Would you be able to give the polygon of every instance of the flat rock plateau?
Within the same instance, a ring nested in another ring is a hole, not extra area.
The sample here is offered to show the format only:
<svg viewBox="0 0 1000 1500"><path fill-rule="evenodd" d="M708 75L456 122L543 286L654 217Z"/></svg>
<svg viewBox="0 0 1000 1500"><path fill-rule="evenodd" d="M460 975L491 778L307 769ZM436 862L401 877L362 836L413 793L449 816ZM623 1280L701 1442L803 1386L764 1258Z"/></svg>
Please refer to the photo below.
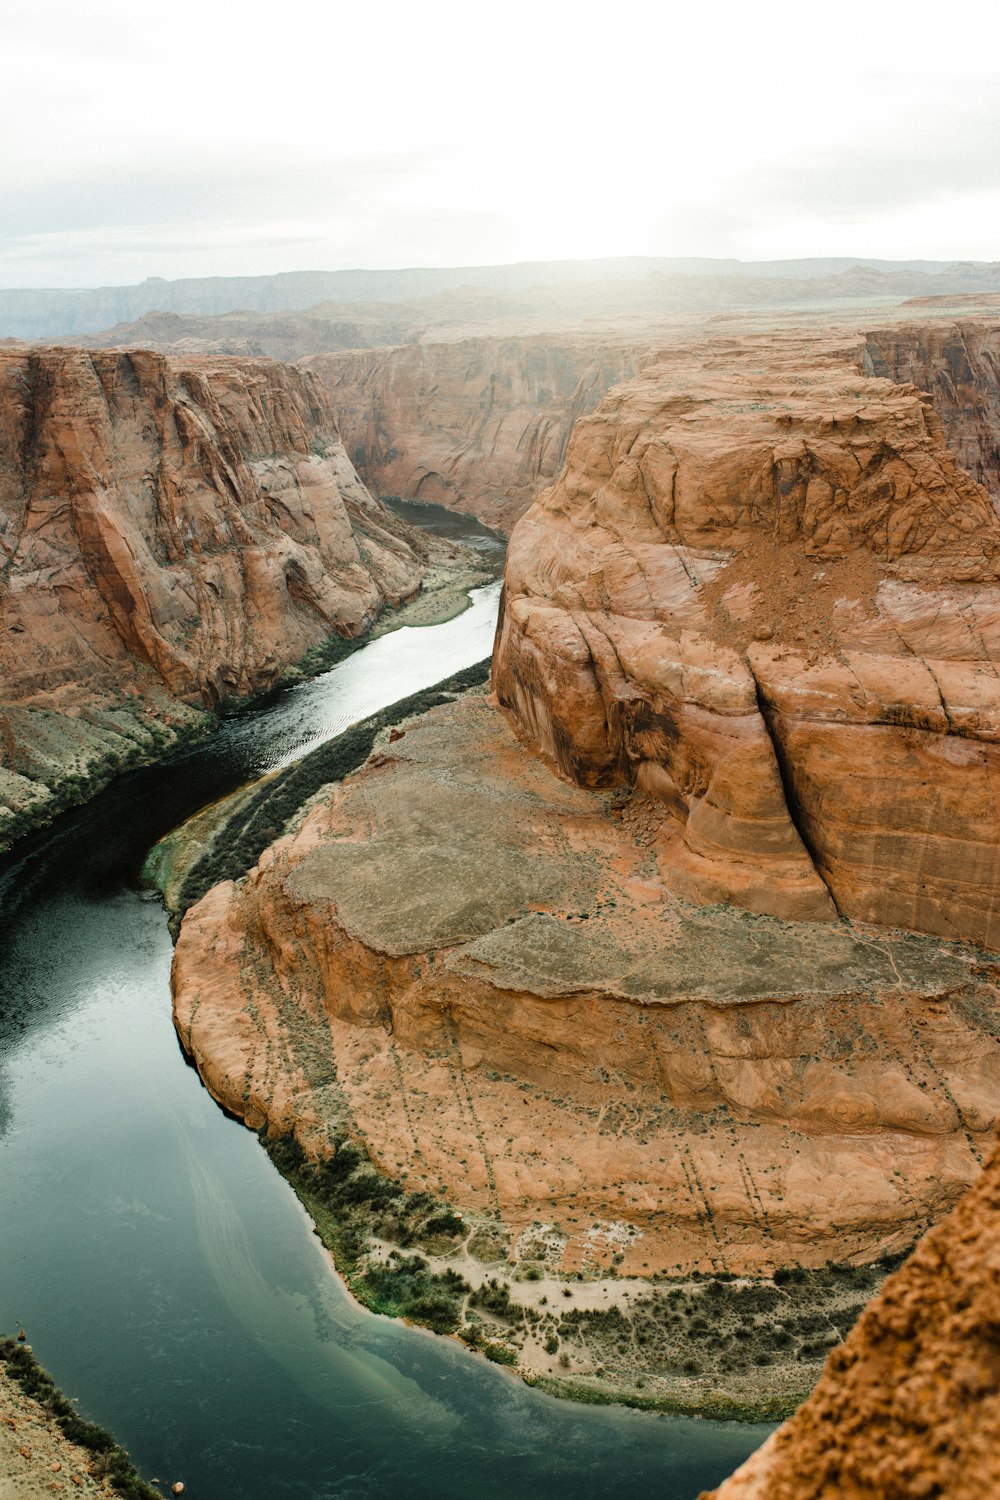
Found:
<svg viewBox="0 0 1000 1500"><path fill-rule="evenodd" d="M183 734L205 728L207 710L273 686L287 669L332 636L358 636L386 606L413 598L446 550L392 517L362 484L346 456L328 399L311 375L272 362L218 358L180 360L147 351L13 348L0 352L0 842L12 838L104 783L121 767L154 757Z"/></svg>
<svg viewBox="0 0 1000 1500"><path fill-rule="evenodd" d="M836 1343L851 1321L792 1303L830 1264L866 1267L907 1248L978 1179L1000 1111L997 740L1000 711L1000 519L991 493L955 459L958 450L991 482L991 385L997 325L917 322L871 333L845 326L689 337L644 357L635 374L574 423L561 470L512 531L490 697L472 694L385 734L360 772L316 795L243 879L215 886L183 919L173 975L178 1032L216 1097L248 1123L327 1161L349 1135L388 1178L456 1205L471 1228L462 1253L438 1257L477 1283L489 1268L531 1320L498 1301L491 1337L506 1340L524 1371L590 1391L700 1406L756 1388L801 1398L827 1351L816 1325ZM686 1299L697 1359L663 1354ZM747 1296L742 1327L703 1316L734 1288ZM372 1222L371 1257L390 1256L393 1235ZM551 1302L565 1294L576 1313L553 1326Z"/></svg>

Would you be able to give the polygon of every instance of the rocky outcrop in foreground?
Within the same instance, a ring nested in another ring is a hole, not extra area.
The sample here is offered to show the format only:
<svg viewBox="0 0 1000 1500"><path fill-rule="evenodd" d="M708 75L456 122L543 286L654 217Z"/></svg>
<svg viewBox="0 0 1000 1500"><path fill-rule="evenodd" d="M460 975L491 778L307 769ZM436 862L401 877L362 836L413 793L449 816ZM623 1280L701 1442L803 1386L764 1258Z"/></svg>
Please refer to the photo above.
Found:
<svg viewBox="0 0 1000 1500"><path fill-rule="evenodd" d="M559 474L573 422L596 405L610 387L634 374L645 346L616 336L559 335L515 338L480 338L336 355L322 355L304 362L322 381L336 411L348 453L369 486L378 494L435 502L476 515L482 521L508 531L542 487Z"/></svg>
<svg viewBox="0 0 1000 1500"><path fill-rule="evenodd" d="M657 845L657 878L676 895L794 919L828 922L847 916L1000 947L1000 829L996 798L1000 726L1000 519L987 493L957 465L929 395L862 374L865 343L843 346L812 336L773 336L672 351L576 425L561 478L531 508L512 534L495 664L497 696L527 740L580 785L639 787L665 814Z"/></svg>
<svg viewBox="0 0 1000 1500"><path fill-rule="evenodd" d="M0 354L0 836L38 820L85 781L159 747L207 708L268 687L309 649L333 635L355 636L384 608L416 593L426 564L427 545L385 511L360 482L343 449L328 401L316 381L299 371L266 362L228 360L177 362L149 352L11 349Z"/></svg>
<svg viewBox="0 0 1000 1500"><path fill-rule="evenodd" d="M108 1432L81 1417L74 1404L56 1388L47 1372L36 1363L29 1345L14 1339L0 1337L0 1495L3 1500L33 1500L50 1493L96 1497L130 1496L132 1500L157 1500L162 1492L140 1478L129 1457Z"/></svg>
<svg viewBox="0 0 1000 1500"><path fill-rule="evenodd" d="M979 1181L947 1219L928 1234L901 1271L890 1280L842 1347L830 1357L821 1381L804 1407L707 1500L932 1500L982 1500L996 1493L1000 1466L1000 1150L996 1150Z"/></svg>

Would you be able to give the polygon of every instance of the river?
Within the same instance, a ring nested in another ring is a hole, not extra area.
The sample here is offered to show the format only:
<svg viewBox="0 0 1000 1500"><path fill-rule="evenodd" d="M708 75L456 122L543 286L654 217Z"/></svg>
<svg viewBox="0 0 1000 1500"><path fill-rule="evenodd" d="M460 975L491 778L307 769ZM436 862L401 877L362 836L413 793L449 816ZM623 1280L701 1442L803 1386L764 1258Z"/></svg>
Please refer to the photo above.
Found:
<svg viewBox="0 0 1000 1500"><path fill-rule="evenodd" d="M223 1115L180 1052L170 1017L170 940L162 904L138 887L137 874L148 846L190 812L269 765L280 764L357 718L485 657L491 646L499 585L476 590L472 608L445 625L398 631L364 647L331 671L223 724L210 740L158 767L130 775L23 846L0 870L0 1331L23 1324L36 1354L87 1416L114 1430L147 1477L185 1483L188 1500L463 1500L467 1497L573 1500L651 1491L661 1500L689 1500L741 1462L770 1429L574 1405L540 1393L453 1342L367 1313L349 1299L303 1209L250 1132ZM437 517L440 530L462 533L462 523ZM470 533L488 551L481 527Z"/></svg>

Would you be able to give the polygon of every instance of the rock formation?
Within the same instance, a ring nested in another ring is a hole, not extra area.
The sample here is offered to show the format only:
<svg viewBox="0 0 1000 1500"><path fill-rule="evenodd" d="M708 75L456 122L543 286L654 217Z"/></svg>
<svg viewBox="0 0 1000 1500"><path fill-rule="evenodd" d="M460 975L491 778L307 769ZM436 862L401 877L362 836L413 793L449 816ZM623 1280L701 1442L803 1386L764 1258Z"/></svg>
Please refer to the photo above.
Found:
<svg viewBox="0 0 1000 1500"><path fill-rule="evenodd" d="M93 349L104 348L151 349L180 358L227 355L295 361L315 354L407 343L419 336L423 329L419 311L410 304L379 306L355 306L331 303L300 311L262 312L235 311L216 315L203 315L151 312L131 322L116 325L100 333L66 337L65 344Z"/></svg>
<svg viewBox="0 0 1000 1500"><path fill-rule="evenodd" d="M576 426L562 475L520 522L511 540L495 665L497 695L526 738L573 780L588 786L635 785L654 798L666 814L658 855L658 877L677 894L790 918L829 922L841 915L1000 946L996 741L1000 727L1000 520L987 494L954 461L929 395L861 374L864 348L777 336L671 352Z"/></svg>
<svg viewBox="0 0 1000 1500"><path fill-rule="evenodd" d="M928 1234L903 1268L886 1285L842 1347L831 1355L821 1381L804 1407L707 1500L932 1500L984 1500L997 1492L1000 1449L1000 1148L994 1152L982 1177L947 1219Z"/></svg>
<svg viewBox="0 0 1000 1500"><path fill-rule="evenodd" d="M309 648L333 634L356 636L386 604L396 603L419 590L427 546L372 499L348 462L324 391L309 375L274 364L219 360L178 363L148 352L7 349L0 354L0 835L42 815L79 778L143 751L219 702L268 687Z"/></svg>
<svg viewBox="0 0 1000 1500"><path fill-rule="evenodd" d="M276 842L242 883L218 885L184 918L174 960L175 1015L181 1038L216 1097L255 1127L296 1135L321 1156L347 1113L380 1167L499 1217L516 1239L541 1220L558 1223L563 1267L608 1266L615 1243L599 1226L623 1225L622 1274L699 1268L738 1271L875 1256L902 1247L953 1203L975 1175L1000 1106L996 1053L997 989L975 950L833 924L789 923L724 907L700 908L668 896L655 870L663 808L650 796L607 797L562 782L515 740L504 720L482 697L434 711L385 744L361 772L321 796L295 835Z"/></svg>
<svg viewBox="0 0 1000 1500"><path fill-rule="evenodd" d="M242 881L213 888L184 918L173 967L177 1029L211 1089L233 1112L322 1156L346 1125L385 1172L503 1224L515 1263L538 1252L564 1271L761 1273L902 1250L953 1206L979 1172L1000 1111L997 967L984 949L999 947L996 788L1000 686L1000 521L987 492L957 465L928 394L866 373L863 335L772 334L669 348L575 425L562 472L513 529L494 665L495 700L469 698L392 733L361 772L327 791Z"/></svg>
<svg viewBox="0 0 1000 1500"><path fill-rule="evenodd" d="M321 356L305 361L327 388L350 457L374 493L435 502L471 513L487 523L508 531L541 488L559 474L573 422L596 405L609 387L633 375L644 347L640 341L577 336L466 339L450 343L424 343L396 349Z"/></svg>
<svg viewBox="0 0 1000 1500"><path fill-rule="evenodd" d="M867 334L864 365L868 373L915 386L930 394L948 445L960 466L988 490L1000 507L1000 324L977 322L974 316L950 322L908 323Z"/></svg>

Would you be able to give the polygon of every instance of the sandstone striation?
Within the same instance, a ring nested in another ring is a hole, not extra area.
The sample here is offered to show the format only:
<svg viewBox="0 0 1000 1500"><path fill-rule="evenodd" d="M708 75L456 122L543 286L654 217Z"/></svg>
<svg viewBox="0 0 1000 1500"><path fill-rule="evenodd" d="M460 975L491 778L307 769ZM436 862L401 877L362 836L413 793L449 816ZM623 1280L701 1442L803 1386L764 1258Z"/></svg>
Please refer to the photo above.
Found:
<svg viewBox="0 0 1000 1500"><path fill-rule="evenodd" d="M494 681L500 701L528 741L582 786L636 786L654 798L665 814L658 842L658 877L678 895L796 919L887 923L997 947L1000 941L997 785L1000 714L1000 520L988 495L956 462L929 394L861 373L867 346L802 335L774 335L671 351L576 425L562 475L519 522L510 544Z"/></svg>
<svg viewBox="0 0 1000 1500"><path fill-rule="evenodd" d="M997 505L1000 501L1000 325L967 317L952 322L904 324L869 333L866 340L864 368L871 374L918 387L932 396L935 412L940 419L947 443L960 465L991 493Z"/></svg>
<svg viewBox="0 0 1000 1500"><path fill-rule="evenodd" d="M949 1500L981 1500L996 1493L1000 1447L1000 1150L996 1150L979 1181L946 1220L928 1234L901 1271L888 1282L841 1349L831 1355L821 1381L805 1406L713 1494L715 1500L909 1500L946 1495Z"/></svg>
<svg viewBox="0 0 1000 1500"><path fill-rule="evenodd" d="M325 393L311 377L276 364L235 360L173 361L147 351L8 350L0 358L0 837L38 818L89 775L154 749L208 707L271 686L291 663L332 634L356 636L388 605L415 595L427 565L428 545L374 501L349 464Z"/></svg>
<svg viewBox="0 0 1000 1500"><path fill-rule="evenodd" d="M479 338L318 357L303 361L322 381L334 405L348 454L375 493L444 504L472 514L507 531L542 487L559 474L573 422L596 405L610 387L634 374L644 351L643 342L628 338L578 334L512 338Z"/></svg>

